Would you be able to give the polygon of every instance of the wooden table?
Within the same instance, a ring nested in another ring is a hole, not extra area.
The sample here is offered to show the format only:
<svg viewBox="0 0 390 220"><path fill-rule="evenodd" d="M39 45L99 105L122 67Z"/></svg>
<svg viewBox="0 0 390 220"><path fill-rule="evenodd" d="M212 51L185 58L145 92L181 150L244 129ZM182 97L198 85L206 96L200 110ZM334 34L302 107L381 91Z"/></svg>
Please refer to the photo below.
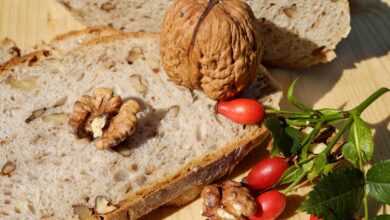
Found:
<svg viewBox="0 0 390 220"><path fill-rule="evenodd" d="M317 107L341 107L348 108L357 104L374 91L382 86L390 87L390 0L351 0L352 6L352 31L349 37L340 44L337 50L338 57L334 62L301 71L272 70L273 74L285 88L295 77L301 77L297 89L297 95L309 105ZM15 40L22 48L32 46L42 41L48 41L56 35L72 30L84 27L75 20L59 5L52 0L0 0L0 38L8 37ZM363 115L365 120L376 130L375 135L376 148L375 159L390 159L390 95L386 95L370 107ZM156 211L143 219L195 220L204 219L200 217L201 210L199 200L181 209L163 208ZM298 195L290 199L289 205L291 209L280 219L308 219L304 214L294 214L293 207L300 198ZM263 152L256 152L246 161L242 164L237 173L244 173L252 162L257 160ZM379 210L377 205L371 203L370 208L373 213ZM286 106L285 100L281 104L282 108Z"/></svg>

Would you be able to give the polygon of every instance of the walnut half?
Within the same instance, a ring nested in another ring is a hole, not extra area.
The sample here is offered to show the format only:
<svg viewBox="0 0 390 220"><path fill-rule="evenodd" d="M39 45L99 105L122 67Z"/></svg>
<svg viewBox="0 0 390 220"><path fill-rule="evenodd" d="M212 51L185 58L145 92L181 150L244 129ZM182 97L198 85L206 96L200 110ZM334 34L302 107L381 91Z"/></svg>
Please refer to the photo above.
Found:
<svg viewBox="0 0 390 220"><path fill-rule="evenodd" d="M242 220L256 213L257 209L255 200L250 193L248 189L237 182L231 181L226 181L221 184L217 184L206 186L203 190L201 194L203 201L203 211L202 215L206 217L211 220L224 220L228 219L235 220Z"/></svg>
<svg viewBox="0 0 390 220"><path fill-rule="evenodd" d="M116 146L132 134L134 133L136 126L136 114L140 109L139 105L135 100L130 100L123 103L122 98L118 96L114 96L112 90L107 88L97 88L94 92L93 96L84 95L75 103L73 111L69 119L69 125L73 128L76 135L81 138L97 139L96 145L98 149L108 149Z"/></svg>

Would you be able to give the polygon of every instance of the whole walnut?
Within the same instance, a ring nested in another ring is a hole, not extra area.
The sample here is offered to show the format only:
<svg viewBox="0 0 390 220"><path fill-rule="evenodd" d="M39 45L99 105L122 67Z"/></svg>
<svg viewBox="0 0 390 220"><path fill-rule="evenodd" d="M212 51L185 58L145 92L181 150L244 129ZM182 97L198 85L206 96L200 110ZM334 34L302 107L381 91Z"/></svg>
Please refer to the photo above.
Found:
<svg viewBox="0 0 390 220"><path fill-rule="evenodd" d="M256 72L262 53L263 45L257 41L256 20L250 7L244 2L240 0L176 0L167 11L164 19L160 36L160 41L162 64L170 79L180 85L193 89L202 89L211 99L227 99L235 96L245 88L254 80Z"/></svg>

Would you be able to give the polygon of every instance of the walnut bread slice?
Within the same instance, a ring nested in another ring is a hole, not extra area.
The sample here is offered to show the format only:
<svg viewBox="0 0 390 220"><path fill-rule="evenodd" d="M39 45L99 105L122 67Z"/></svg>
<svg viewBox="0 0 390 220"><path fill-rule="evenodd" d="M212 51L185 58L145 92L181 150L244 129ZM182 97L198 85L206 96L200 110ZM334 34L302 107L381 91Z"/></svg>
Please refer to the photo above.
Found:
<svg viewBox="0 0 390 220"><path fill-rule="evenodd" d="M263 37L264 44L271 46L265 48L264 57L264 63L276 66L295 68L302 68L311 66L315 64L324 63L332 61L336 56L335 50L338 43L343 39L347 37L350 31L350 19L349 4L348 0L291 0L287 1L279 0L248 0L259 22L258 29Z"/></svg>
<svg viewBox="0 0 390 220"><path fill-rule="evenodd" d="M321 63L329 62L337 56L334 51L338 43L350 33L350 19L349 4L348 0L268 0L245 0L251 7L255 16L258 20L258 31L263 35L265 48L264 61L269 65L293 68L302 68ZM153 0L60 0L56 0L65 6L78 20L87 25L108 25L120 30L131 31L145 31L160 32L160 28L165 12L173 0L160 0L157 2ZM186 13L185 8L182 13Z"/></svg>
<svg viewBox="0 0 390 220"><path fill-rule="evenodd" d="M215 102L207 98L203 93L179 87L168 81L159 61L159 38L158 34L142 33L129 33L106 37L100 37L66 53L55 54L39 51L11 60L0 69L0 167L2 171L0 178L0 219L5 220L25 219L65 220L102 218L106 220L137 219L194 187L210 183L230 172L238 162L254 148L269 138L268 132L262 127L237 125L214 113ZM97 149L95 140L79 139L68 124L69 117L72 113L75 102L83 95L92 95L97 88L111 88L114 95L122 98L125 104L128 100L135 100L139 105L139 111L136 115L137 121L134 133L120 145L110 149ZM258 79L249 89L247 94L260 98L266 103L273 104L278 103L277 89L270 78L265 75L259 75Z"/></svg>

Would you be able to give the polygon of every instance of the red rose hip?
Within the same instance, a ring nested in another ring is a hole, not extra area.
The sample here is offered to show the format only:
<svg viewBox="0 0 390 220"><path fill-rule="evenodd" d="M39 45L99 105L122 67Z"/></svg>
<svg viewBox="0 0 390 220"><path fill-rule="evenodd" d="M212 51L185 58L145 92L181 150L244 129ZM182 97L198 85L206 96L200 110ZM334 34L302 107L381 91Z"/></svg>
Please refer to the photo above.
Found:
<svg viewBox="0 0 390 220"><path fill-rule="evenodd" d="M233 121L240 124L256 124L262 122L265 114L263 105L254 99L241 98L228 101L222 101L218 102L216 109L217 113L221 114Z"/></svg>
<svg viewBox="0 0 390 220"><path fill-rule="evenodd" d="M251 170L246 178L248 185L253 189L261 190L262 189L266 189L272 186L278 182L285 171L288 167L288 162L284 158L278 157L274 157L272 158L268 158L261 161L254 166Z"/></svg>
<svg viewBox="0 0 390 220"><path fill-rule="evenodd" d="M322 220L322 219L314 215L311 215L310 218L310 220Z"/></svg>
<svg viewBox="0 0 390 220"><path fill-rule="evenodd" d="M258 212L254 215L250 217L250 220L274 220L282 214L286 206L286 197L281 193L276 190L272 190L259 195L256 199L256 200L258 204Z"/></svg>

